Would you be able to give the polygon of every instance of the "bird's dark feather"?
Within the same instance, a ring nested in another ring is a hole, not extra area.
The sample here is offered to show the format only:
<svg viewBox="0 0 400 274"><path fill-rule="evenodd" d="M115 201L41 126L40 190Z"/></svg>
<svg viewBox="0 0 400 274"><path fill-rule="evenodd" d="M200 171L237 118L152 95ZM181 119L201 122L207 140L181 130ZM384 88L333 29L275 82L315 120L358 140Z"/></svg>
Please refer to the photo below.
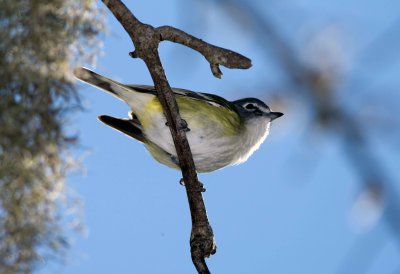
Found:
<svg viewBox="0 0 400 274"><path fill-rule="evenodd" d="M234 105L230 102L223 98L219 96L212 94L198 92L194 92L189 90L177 88L173 88L173 91L175 95L180 96L186 96L190 98L207 102L212 105L222 107L224 107L234 111ZM141 85L125 85L128 87L135 90L135 91L145 93L150 93L155 95L158 93L157 92L153 86Z"/></svg>
<svg viewBox="0 0 400 274"><path fill-rule="evenodd" d="M134 120L122 119L109 116L105 115L102 115L98 117L100 121L113 128L120 131L133 138L143 143L146 143L146 139L144 136L142 131L138 125L136 125Z"/></svg>

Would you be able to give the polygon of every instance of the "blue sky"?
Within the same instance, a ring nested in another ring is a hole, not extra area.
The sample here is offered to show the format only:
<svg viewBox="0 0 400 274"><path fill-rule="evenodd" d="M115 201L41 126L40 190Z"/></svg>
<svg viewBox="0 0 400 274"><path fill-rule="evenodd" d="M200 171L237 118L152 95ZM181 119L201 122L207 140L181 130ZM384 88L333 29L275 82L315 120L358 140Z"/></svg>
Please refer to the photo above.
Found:
<svg viewBox="0 0 400 274"><path fill-rule="evenodd" d="M204 196L218 246L217 254L207 261L212 273L356 273L383 274L399 272L399 249L382 220L362 232L356 231L349 221L350 211L360 190L359 178L348 165L340 139L326 134L321 137L309 136L308 112L288 104L270 105L273 110L284 112L285 116L274 123L269 137L259 150L244 164L199 176L207 190ZM80 197L84 206L84 221L88 230L86 235L70 234L73 243L65 265L47 263L39 273L85 274L90 273L195 273L189 254L190 217L185 190L179 183L180 173L155 162L141 144L107 127L96 119L97 115L106 114L118 117L126 117L129 107L107 94L86 85L79 85L86 109L74 117L72 127L79 132L82 148L76 151L77 156L84 155L85 172L71 175L67 183ZM230 70L223 68L222 81L212 77L208 63L198 53L171 43L163 43L160 48L161 57L171 86L218 94L231 100L247 97L259 96L260 84L275 85L281 77L272 64L265 60L251 33L247 33L224 12L212 6L190 1L125 1L139 19L154 26L173 25L217 45L237 51L251 58L254 66L249 70ZM397 17L399 4L394 1L324 1L271 1L271 6L267 8L263 1L253 1L264 13L282 23L282 32L289 37L295 47L300 45L301 38L311 29L322 22L345 28L343 35L348 43L348 55L353 56ZM99 57L95 71L126 83L151 84L151 79L142 61L129 58L128 53L133 49L130 39L119 24L107 11L109 34L104 37L103 55ZM380 156L384 158L391 176L398 180L400 173L395 167L400 157L378 142Z"/></svg>

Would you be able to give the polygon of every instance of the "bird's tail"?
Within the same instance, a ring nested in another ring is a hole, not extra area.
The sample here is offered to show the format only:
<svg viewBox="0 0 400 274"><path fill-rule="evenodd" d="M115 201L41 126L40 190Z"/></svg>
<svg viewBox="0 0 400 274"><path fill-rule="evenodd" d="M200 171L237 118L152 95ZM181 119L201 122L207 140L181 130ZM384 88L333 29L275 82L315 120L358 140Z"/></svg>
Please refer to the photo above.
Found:
<svg viewBox="0 0 400 274"><path fill-rule="evenodd" d="M105 91L110 93L120 99L124 101L127 95L132 92L132 89L123 84L101 75L94 72L84 67L74 68L74 75L80 80Z"/></svg>

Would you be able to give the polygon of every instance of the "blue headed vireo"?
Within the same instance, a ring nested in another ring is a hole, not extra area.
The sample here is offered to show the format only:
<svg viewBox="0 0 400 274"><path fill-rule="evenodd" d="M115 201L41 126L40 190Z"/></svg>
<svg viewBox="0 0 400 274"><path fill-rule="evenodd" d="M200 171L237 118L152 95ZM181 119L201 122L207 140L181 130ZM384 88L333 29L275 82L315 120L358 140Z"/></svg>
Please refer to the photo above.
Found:
<svg viewBox="0 0 400 274"><path fill-rule="evenodd" d="M284 114L277 112L272 112L266 104L256 98L247 98L230 102L221 97L212 94L200 93L182 89L173 88L181 116L187 124L186 131L187 138L191 149L197 172L210 172L224 167L241 163L247 160L252 153L257 150L268 134L271 122ZM169 128L160 103L156 95L156 91L153 86L137 85L128 85L122 84L98 74L85 68L77 68L73 71L77 78L110 93L128 104L131 110L129 119L120 119L105 115L99 116L100 121L113 128L143 143L153 157L159 162L173 168L179 169L179 162Z"/></svg>

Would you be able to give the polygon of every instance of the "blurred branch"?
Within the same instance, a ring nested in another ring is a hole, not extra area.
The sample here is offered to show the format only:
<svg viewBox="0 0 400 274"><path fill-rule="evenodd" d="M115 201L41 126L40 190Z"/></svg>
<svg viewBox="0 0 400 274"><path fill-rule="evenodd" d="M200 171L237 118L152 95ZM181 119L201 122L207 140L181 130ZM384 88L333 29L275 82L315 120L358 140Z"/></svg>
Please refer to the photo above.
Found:
<svg viewBox="0 0 400 274"><path fill-rule="evenodd" d="M398 49L400 45L400 38L397 36L400 23L400 18L397 18L394 22L389 25L386 29L381 32L366 46L361 50L359 52L355 58L357 60L357 64L356 69L362 69L366 67L372 67L376 71L380 72L388 67L392 64L399 61L399 53Z"/></svg>
<svg viewBox="0 0 400 274"><path fill-rule="evenodd" d="M358 239L350 246L349 250L345 253L339 266L335 272L337 274L369 273L369 269L374 262L376 258L379 254L384 248L387 243L386 239L383 236L379 229L375 229L371 234L366 234L360 235Z"/></svg>
<svg viewBox="0 0 400 274"><path fill-rule="evenodd" d="M257 33L256 38L260 40L260 45L270 45L270 49L274 52L273 56L277 57L277 60L286 70L291 72L290 75L293 82L297 82L300 81L308 75L308 72L301 62L297 58L295 52L275 27L273 23L269 21L267 17L261 14L250 2L238 0L219 0L215 1L227 6L243 16L244 16L252 23L253 29L255 29Z"/></svg>
<svg viewBox="0 0 400 274"><path fill-rule="evenodd" d="M164 40L180 43L200 52L210 63L211 69L215 77L220 78L222 74L218 66L223 65L230 68L249 68L252 62L247 58L241 55L231 51L211 45L182 31L172 27L165 26L157 28L144 24L137 19L120 0L103 0L104 4L108 7L130 36L135 47L135 51L130 53L131 57L139 57L144 61L152 77L157 93L168 122L177 153L187 193L192 219L192 229L190 241L192 260L199 273L210 273L204 259L215 253L216 248L212 230L208 220L204 203L202 196L203 187L198 180L190 148L186 136L184 123L179 114L179 110L166 76L159 57L158 50L159 43Z"/></svg>
<svg viewBox="0 0 400 274"><path fill-rule="evenodd" d="M218 0L217 2L233 7L249 20L257 30L257 37L263 41L263 45L269 45L272 50L277 54L272 54L282 66L293 82L294 90L301 93L315 111L315 122L333 130L341 134L345 148L343 151L356 171L365 187L374 187L382 190L385 201L384 217L388 226L396 237L400 247L400 221L398 217L400 214L400 197L394 187L393 182L389 179L381 161L377 159L370 148L366 135L359 122L352 116L350 111L336 101L333 95L338 93L331 81L324 73L309 67L300 60L294 50L290 47L290 43L280 35L276 25L271 22L258 10L253 7L251 2L232 0Z"/></svg>

